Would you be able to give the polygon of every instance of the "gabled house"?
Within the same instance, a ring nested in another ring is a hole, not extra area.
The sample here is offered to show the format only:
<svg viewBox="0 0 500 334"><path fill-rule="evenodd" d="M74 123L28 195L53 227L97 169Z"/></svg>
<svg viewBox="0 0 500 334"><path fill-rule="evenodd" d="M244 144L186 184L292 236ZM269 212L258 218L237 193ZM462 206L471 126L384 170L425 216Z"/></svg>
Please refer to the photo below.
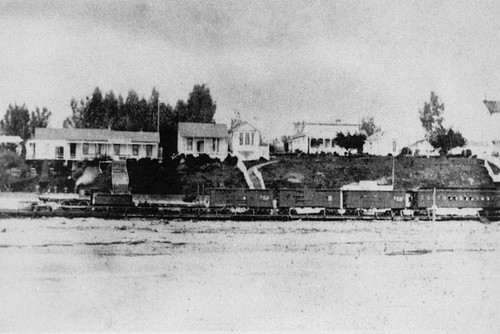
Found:
<svg viewBox="0 0 500 334"><path fill-rule="evenodd" d="M258 160L262 158L269 160L269 144L262 144L262 139L260 131L247 122L238 122L233 124L229 132L229 150L238 157L244 161L251 160Z"/></svg>
<svg viewBox="0 0 500 334"><path fill-rule="evenodd" d="M339 119L336 123L320 123L300 122L294 123L294 134L289 145L289 150L292 152L299 151L305 153L336 153L341 154L345 153L345 149L336 146L334 140L338 133L348 134L347 133L353 134L359 132L359 124L342 123Z"/></svg>
<svg viewBox="0 0 500 334"><path fill-rule="evenodd" d="M212 158L217 158L222 161L228 156L228 132L226 124L204 123L196 123L182 122L178 124L177 150L179 154L198 156L201 154L206 154Z"/></svg>
<svg viewBox="0 0 500 334"><path fill-rule="evenodd" d="M155 132L146 132L116 131L105 129L83 129L65 128L61 129L45 128L36 128L35 131L34 139L28 140L26 146L27 151L26 156L26 160L57 160L74 161L93 160L94 158L109 157L115 160L124 160L130 158L136 159L145 158L158 158L159 133Z"/></svg>

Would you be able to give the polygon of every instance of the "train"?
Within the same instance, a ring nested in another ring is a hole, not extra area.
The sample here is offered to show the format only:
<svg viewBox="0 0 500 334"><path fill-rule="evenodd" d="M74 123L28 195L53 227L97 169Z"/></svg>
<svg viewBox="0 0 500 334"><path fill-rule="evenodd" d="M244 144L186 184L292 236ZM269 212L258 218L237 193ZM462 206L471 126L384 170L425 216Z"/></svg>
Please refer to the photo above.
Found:
<svg viewBox="0 0 500 334"><path fill-rule="evenodd" d="M212 188L204 199L194 203L180 205L135 203L132 194L117 194L94 192L87 198L65 198L58 200L40 197L42 201L35 206L34 211L84 211L141 214L173 215L192 214L201 214L213 216L232 214L283 216L310 215L335 216L403 216L428 215L431 211L448 215L479 215L479 213L500 214L500 191L493 189L430 189L408 190L353 190L298 188L290 189L252 189Z"/></svg>
<svg viewBox="0 0 500 334"><path fill-rule="evenodd" d="M330 189L313 189L302 188L294 189L211 189L209 208L241 212L244 208L249 212L287 214L294 214L353 215L426 215L432 210L445 213L452 212L467 214L473 214L481 212L492 212L500 210L500 191L493 189L431 189L409 190L352 190Z"/></svg>

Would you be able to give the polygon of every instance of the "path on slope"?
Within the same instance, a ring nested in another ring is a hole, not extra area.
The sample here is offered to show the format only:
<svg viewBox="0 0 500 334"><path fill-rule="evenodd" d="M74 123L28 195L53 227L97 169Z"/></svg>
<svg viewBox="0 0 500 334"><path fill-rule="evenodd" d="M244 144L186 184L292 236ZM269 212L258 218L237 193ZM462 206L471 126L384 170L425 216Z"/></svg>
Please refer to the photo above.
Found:
<svg viewBox="0 0 500 334"><path fill-rule="evenodd" d="M274 161L270 161L250 167L248 170L248 173L250 177L250 179L255 189L265 189L265 184L260 171L259 170L260 168L270 164L274 164L280 161L276 160Z"/></svg>

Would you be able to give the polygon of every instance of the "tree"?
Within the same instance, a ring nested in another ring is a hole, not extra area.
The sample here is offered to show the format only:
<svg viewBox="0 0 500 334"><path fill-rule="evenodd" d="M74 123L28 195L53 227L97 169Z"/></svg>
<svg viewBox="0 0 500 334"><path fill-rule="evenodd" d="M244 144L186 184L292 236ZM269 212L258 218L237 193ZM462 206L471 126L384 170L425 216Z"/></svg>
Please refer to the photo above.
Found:
<svg viewBox="0 0 500 334"><path fill-rule="evenodd" d="M363 147L367 137L363 134L352 134L348 133L347 135L342 134L344 133L338 132L334 141L336 145L345 149L349 151L349 153L350 153L352 149L356 149L359 155L363 152Z"/></svg>
<svg viewBox="0 0 500 334"><path fill-rule="evenodd" d="M0 123L0 127L6 135L12 135L19 136L24 140L32 138L36 127L47 127L51 112L46 109L48 108L43 108L42 111L37 107L34 112L30 113L28 109L25 105L20 106L16 105L9 105L3 120Z"/></svg>
<svg viewBox="0 0 500 334"><path fill-rule="evenodd" d="M212 99L209 88L204 84L200 85L194 85L193 89L189 96L187 103L187 113L188 111L186 122L204 123L209 123L213 122L213 117L215 113L216 109L216 103Z"/></svg>
<svg viewBox="0 0 500 334"><path fill-rule="evenodd" d="M364 131L365 132L367 137L369 137L378 132L381 131L381 128L375 125L373 117L364 117L361 122L360 130Z"/></svg>
<svg viewBox="0 0 500 334"><path fill-rule="evenodd" d="M445 155L452 149L456 147L462 147L466 144L466 140L461 133L450 128L448 129L443 129L433 134L429 141L432 146L436 148L440 149L440 154Z"/></svg>
<svg viewBox="0 0 500 334"><path fill-rule="evenodd" d="M430 102L425 102L423 109L419 110L420 118L422 125L426 131L426 136L430 144L435 148L439 149L441 155L445 155L452 149L456 147L461 147L466 144L466 140L461 133L450 128L445 128L442 123L444 118L443 116L445 109L445 105L434 92L431 92L430 98Z"/></svg>
<svg viewBox="0 0 500 334"><path fill-rule="evenodd" d="M42 127L44 128L48 126L49 119L52 114L47 108L43 107L41 113L39 108L37 106L35 110L35 111L31 112L31 114L29 123L30 133L32 137L35 133L35 129L38 127Z"/></svg>
<svg viewBox="0 0 500 334"><path fill-rule="evenodd" d="M72 115L65 120L63 124L64 127L104 129L108 128L119 131L141 131L152 132L157 131L159 93L153 88L151 96L148 100L139 97L137 93L133 90L129 91L125 101L121 95L116 97L112 90L104 96L97 86L93 92L92 96L78 102L73 98L71 102Z"/></svg>
<svg viewBox="0 0 500 334"><path fill-rule="evenodd" d="M443 128L442 124L443 120L443 115L445 107L443 102L441 102L438 96L432 91L430 97L430 102L424 102L424 108L419 110L420 118L421 123L427 134L427 138L429 138L437 131Z"/></svg>

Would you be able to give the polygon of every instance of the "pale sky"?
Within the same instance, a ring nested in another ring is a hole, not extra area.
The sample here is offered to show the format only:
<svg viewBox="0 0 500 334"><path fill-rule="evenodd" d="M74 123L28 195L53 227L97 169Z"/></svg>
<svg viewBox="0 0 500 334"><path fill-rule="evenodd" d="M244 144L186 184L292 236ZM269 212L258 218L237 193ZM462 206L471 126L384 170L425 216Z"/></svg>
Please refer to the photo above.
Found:
<svg viewBox="0 0 500 334"><path fill-rule="evenodd" d="M61 127L63 119L70 115L70 99L90 96L95 86L124 95L132 88L141 96L149 97L153 86L159 91L161 101L174 105L178 99L186 99L194 84L207 84L217 104L216 121L228 123L236 110L247 120L259 127L268 139L292 132L292 121L334 122L337 118L347 122L359 121L363 116L372 116L381 127L399 137L419 138L423 135L417 113L434 89L446 105L445 124L463 132L471 140L485 140L496 133L500 138L500 115L490 116L482 102L484 98L500 101L500 1L290 1L251 0L245 1L0 1L0 117L11 103L25 104L31 109L44 106L53 112L51 127Z"/></svg>

